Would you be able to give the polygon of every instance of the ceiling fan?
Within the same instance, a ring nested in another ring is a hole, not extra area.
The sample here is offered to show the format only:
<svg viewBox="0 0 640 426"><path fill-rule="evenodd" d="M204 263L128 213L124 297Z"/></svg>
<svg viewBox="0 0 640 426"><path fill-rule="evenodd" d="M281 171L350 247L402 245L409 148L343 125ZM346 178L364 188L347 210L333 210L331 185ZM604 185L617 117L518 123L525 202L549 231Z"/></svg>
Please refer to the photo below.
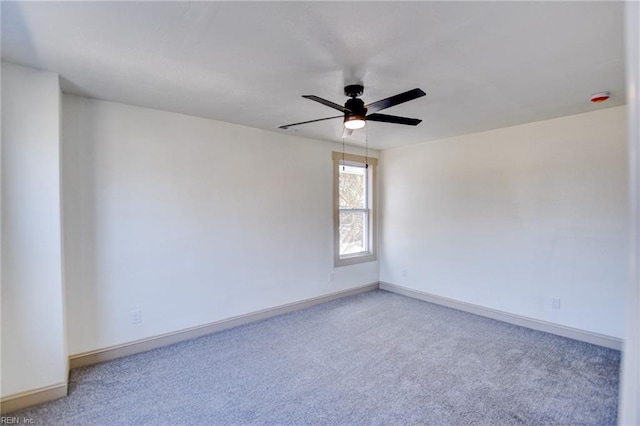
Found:
<svg viewBox="0 0 640 426"><path fill-rule="evenodd" d="M363 101L357 97L363 94L364 87L360 84L353 85L347 85L344 89L345 95L350 97L343 106L337 104L314 95L303 95L303 97L322 104L342 112L342 115L301 122L279 126L280 129L288 129L289 127L321 121L337 118L344 118L345 135L350 135L353 131L364 127L366 121L374 121L415 126L423 120L382 114L376 112L425 96L425 92L417 88L365 105Z"/></svg>

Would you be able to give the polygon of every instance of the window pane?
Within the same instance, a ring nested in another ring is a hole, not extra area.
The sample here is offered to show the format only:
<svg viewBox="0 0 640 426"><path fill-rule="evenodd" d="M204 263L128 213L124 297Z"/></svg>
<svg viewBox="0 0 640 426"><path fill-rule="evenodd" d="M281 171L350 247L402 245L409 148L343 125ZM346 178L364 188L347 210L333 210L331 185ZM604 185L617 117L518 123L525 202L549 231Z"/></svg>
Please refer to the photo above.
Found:
<svg viewBox="0 0 640 426"><path fill-rule="evenodd" d="M340 255L345 255L359 253L367 251L366 233L367 225L367 212L340 212L340 227L339 231L340 239Z"/></svg>
<svg viewBox="0 0 640 426"><path fill-rule="evenodd" d="M366 202L365 196L366 182L365 176L366 170L364 167L347 166L339 166L339 209L361 209L366 208L365 202Z"/></svg>

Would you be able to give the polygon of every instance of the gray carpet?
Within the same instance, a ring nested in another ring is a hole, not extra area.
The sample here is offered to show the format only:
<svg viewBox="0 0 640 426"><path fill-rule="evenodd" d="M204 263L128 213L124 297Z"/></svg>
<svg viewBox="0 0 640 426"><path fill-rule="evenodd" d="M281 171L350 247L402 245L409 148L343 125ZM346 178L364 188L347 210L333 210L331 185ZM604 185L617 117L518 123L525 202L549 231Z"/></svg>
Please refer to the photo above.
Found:
<svg viewBox="0 0 640 426"><path fill-rule="evenodd" d="M99 365L72 370L69 397L13 414L34 419L36 425L243 425L247 424L392 425L425 424L434 425L509 425L513 424L614 425L616 420L620 352L503 323L390 293L377 290Z"/></svg>

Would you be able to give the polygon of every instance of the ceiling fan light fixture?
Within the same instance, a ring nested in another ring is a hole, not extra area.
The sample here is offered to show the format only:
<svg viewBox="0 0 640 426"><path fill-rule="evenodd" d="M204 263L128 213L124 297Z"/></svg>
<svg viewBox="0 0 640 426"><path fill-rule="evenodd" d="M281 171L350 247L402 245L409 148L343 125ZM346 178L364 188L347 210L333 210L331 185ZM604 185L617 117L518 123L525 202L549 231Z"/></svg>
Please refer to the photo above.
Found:
<svg viewBox="0 0 640 426"><path fill-rule="evenodd" d="M344 127L350 130L355 130L363 128L365 125L365 118L357 115L346 115L344 121Z"/></svg>

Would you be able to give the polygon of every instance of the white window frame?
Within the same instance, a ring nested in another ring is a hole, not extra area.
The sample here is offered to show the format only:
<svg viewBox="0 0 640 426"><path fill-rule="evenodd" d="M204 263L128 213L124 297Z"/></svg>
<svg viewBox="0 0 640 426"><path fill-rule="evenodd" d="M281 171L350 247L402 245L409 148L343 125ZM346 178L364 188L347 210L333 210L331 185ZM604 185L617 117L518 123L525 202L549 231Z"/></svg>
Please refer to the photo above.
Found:
<svg viewBox="0 0 640 426"><path fill-rule="evenodd" d="M373 158L337 152L332 152L333 166L333 195L334 225L334 265L338 267L373 261L377 260L376 250L377 214L376 204L377 186L377 159ZM368 213L368 227L365 242L368 246L368 251L345 255L340 256L340 218L339 195L339 169L343 164L349 166L361 166L369 165L366 169L367 175L367 185L365 198L366 200L366 210Z"/></svg>

